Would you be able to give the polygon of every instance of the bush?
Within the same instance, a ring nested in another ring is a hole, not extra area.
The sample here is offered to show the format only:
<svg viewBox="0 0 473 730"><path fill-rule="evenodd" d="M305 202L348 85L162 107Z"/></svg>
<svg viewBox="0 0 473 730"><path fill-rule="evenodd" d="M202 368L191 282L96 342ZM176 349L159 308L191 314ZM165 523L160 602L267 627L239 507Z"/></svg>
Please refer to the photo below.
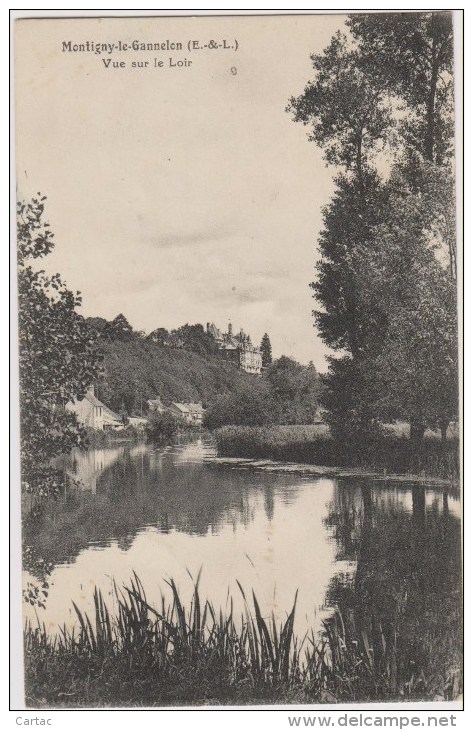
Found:
<svg viewBox="0 0 473 730"><path fill-rule="evenodd" d="M253 426L263 426L271 424L312 424L317 411L320 391L319 377L313 365L304 366L289 358L284 356L272 363L262 378L248 377L239 382L233 393L221 396L208 410L204 424L208 428L213 429L228 425Z"/></svg>
<svg viewBox="0 0 473 730"><path fill-rule="evenodd" d="M238 385L234 393L223 396L212 406L205 413L203 425L208 428L215 429L227 424L232 424L244 426L258 426L269 424L275 420L276 405L269 386L264 380L253 377L242 380Z"/></svg>
<svg viewBox="0 0 473 730"><path fill-rule="evenodd" d="M148 439L156 443L170 443L178 433L184 424L177 418L167 411L162 413L153 413L146 427L146 432Z"/></svg>

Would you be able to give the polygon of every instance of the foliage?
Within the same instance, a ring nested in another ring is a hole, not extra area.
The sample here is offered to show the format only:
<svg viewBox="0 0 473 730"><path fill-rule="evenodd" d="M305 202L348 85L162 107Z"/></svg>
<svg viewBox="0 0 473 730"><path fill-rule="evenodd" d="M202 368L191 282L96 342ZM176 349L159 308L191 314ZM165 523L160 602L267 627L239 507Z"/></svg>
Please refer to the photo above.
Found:
<svg viewBox="0 0 473 730"><path fill-rule="evenodd" d="M426 159L440 165L452 154L453 125L452 121L453 99L453 31L452 14L448 12L406 13L360 14L350 15L347 24L356 40L361 69L369 71L374 82L379 85L380 78L387 92L392 96L399 96L405 104L407 115L400 126L400 130L408 145L418 150Z"/></svg>
<svg viewBox="0 0 473 730"><path fill-rule="evenodd" d="M205 414L204 425L212 429L231 424L253 426L280 423L312 423L319 404L320 384L319 377L313 365L304 366L287 356L283 356L270 365L261 379L250 377L243 380L234 393L218 398Z"/></svg>
<svg viewBox="0 0 473 730"><path fill-rule="evenodd" d="M249 459L270 459L275 461L315 465L324 468L361 468L382 475L415 475L425 477L445 479L456 483L459 478L459 461L458 438L452 438L440 448L438 437L432 436L418 444L385 430L372 433L371 437L361 441L350 434L347 438L333 437L326 425L296 426L271 425L263 427L226 426L214 431L219 456Z"/></svg>
<svg viewBox="0 0 473 730"><path fill-rule="evenodd" d="M374 404L373 385L373 375L371 370L367 367L366 362L348 356L336 357L330 356L328 360L328 371L320 377L326 387L322 392L321 402L325 410L325 420L330 427L333 437L339 442L356 451L363 445L359 442L365 442L380 434L380 420Z"/></svg>
<svg viewBox="0 0 473 730"><path fill-rule="evenodd" d="M129 416L145 414L147 400L156 398L158 394L166 405L173 401L184 402L203 402L204 408L220 396L233 392L240 382L250 377L218 356L211 358L185 349L158 345L149 338L136 337L131 340L119 340L112 341L101 337L98 344L103 355L103 375L96 385L97 397L117 413L123 406Z"/></svg>
<svg viewBox="0 0 473 730"><path fill-rule="evenodd" d="M212 357L216 355L218 351L217 345L212 337L206 332L201 324L196 324L192 325L186 324L169 332L166 328L159 327L148 335L148 339L157 344L164 347L179 348L183 348L187 350L203 356Z"/></svg>
<svg viewBox="0 0 473 730"><path fill-rule="evenodd" d="M33 493L39 496L56 495L62 480L62 474L51 466L51 459L84 444L84 433L73 414L64 411L65 402L82 398L89 385L98 376L100 359L97 351L95 337L85 320L76 310L81 304L80 294L69 291L57 273L50 277L33 265L33 261L48 254L54 246L52 233L43 219L45 197L37 197L28 202L19 202L17 206L18 235L19 321L20 410L20 442L23 491Z"/></svg>
<svg viewBox="0 0 473 730"><path fill-rule="evenodd" d="M421 435L427 425L445 429L458 412L457 380L456 255L453 180L450 164L453 138L453 51L451 13L390 13L348 16L349 38L337 33L322 54L312 56L315 78L298 98L292 98L288 109L296 120L312 126L311 140L323 148L327 162L345 170L335 176L335 195L323 211L324 225L318 240L320 254L316 280L311 285L319 307L313 313L323 341L338 354L329 358L329 371L325 379L325 403L334 436L359 442L373 435L381 422L402 418L411 421L413 435ZM382 149L387 143L396 154L387 166Z"/></svg>
<svg viewBox="0 0 473 730"><path fill-rule="evenodd" d="M171 335L178 338L182 343L183 348L203 356L215 356L218 351L217 345L211 335L206 332L201 324L196 324L192 325L186 324L172 331Z"/></svg>
<svg viewBox="0 0 473 730"><path fill-rule="evenodd" d="M288 110L293 112L295 120L311 126L310 139L324 149L326 161L355 173L361 190L364 186L363 175L364 169L370 165L372 155L376 153L379 144L385 144L391 123L391 111L389 105L382 103L382 91L379 87L380 79L375 77L369 65L361 67L358 50L352 46L346 36L337 31L329 45L322 54L313 54L311 58L316 80L309 83L300 97L291 99Z"/></svg>
<svg viewBox="0 0 473 730"><path fill-rule="evenodd" d="M456 304L456 289L449 270L439 259L438 252L443 244L436 225L437 213L422 185L418 184L418 193L399 196L398 191L391 191L388 222L378 225L374 230L376 245L360 253L358 283L364 297L366 310L381 309L381 321L385 323L385 334L382 348L367 361L372 379L372 394L375 409L382 420L402 419L423 427L441 427L445 433L449 422L458 417L458 355ZM440 201L442 196L441 186L434 186L434 201Z"/></svg>
<svg viewBox="0 0 473 730"><path fill-rule="evenodd" d="M272 348L269 336L266 332L262 338L260 347L262 358L262 367L267 367L271 365L272 361Z"/></svg>
<svg viewBox="0 0 473 730"><path fill-rule="evenodd" d="M112 341L116 340L129 341L133 339L134 334L133 329L124 315L120 313L110 322L106 322L102 329L101 334L102 336L107 338Z"/></svg>
<svg viewBox="0 0 473 730"><path fill-rule="evenodd" d="M282 356L272 363L264 377L269 384L273 399L276 404L276 422L291 424L304 424L313 422L319 404L320 386L320 380L313 363L305 366L286 356Z"/></svg>
<svg viewBox="0 0 473 730"><path fill-rule="evenodd" d="M375 172L365 176L365 193L363 201L357 196L357 182L344 175L337 176L334 196L331 201L323 210L324 227L319 235L318 244L320 258L316 265L317 279L311 284L317 304L323 305L314 311L316 325L324 341L331 348L345 351L355 357L362 353L383 335L384 323L377 304L374 310L366 311L357 279L360 251L371 248L374 244L374 228L380 223L387 200L387 196Z"/></svg>
<svg viewBox="0 0 473 730"><path fill-rule="evenodd" d="M273 422L277 409L277 405L275 401L268 382L264 379L260 379L253 377L249 377L241 381L233 393L222 396L205 412L203 426L213 429L229 423L244 425L263 425Z"/></svg>
<svg viewBox="0 0 473 730"><path fill-rule="evenodd" d="M182 427L182 419L179 419L169 412L165 412L159 413L152 413L146 427L146 432L148 439L156 443L170 443Z"/></svg>

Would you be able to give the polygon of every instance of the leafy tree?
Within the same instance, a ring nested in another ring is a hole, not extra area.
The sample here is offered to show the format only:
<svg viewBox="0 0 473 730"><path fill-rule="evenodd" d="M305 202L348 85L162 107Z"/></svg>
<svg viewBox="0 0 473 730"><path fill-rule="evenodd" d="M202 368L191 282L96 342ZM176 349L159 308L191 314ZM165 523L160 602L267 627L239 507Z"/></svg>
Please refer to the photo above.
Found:
<svg viewBox="0 0 473 730"><path fill-rule="evenodd" d="M311 58L316 78L307 85L302 96L291 98L287 110L293 113L295 121L311 126L310 139L323 149L327 163L340 166L355 176L359 193L363 194L365 187L365 174L372 166L373 157L377 154L380 145L386 143L391 126L391 110L388 104L383 102L382 91L368 64L362 69L358 50L350 44L346 36L338 32L322 54L313 54Z"/></svg>
<svg viewBox="0 0 473 730"><path fill-rule="evenodd" d="M237 385L235 392L221 396L207 411L204 418L204 425L210 428L217 428L224 425L265 425L278 423L293 424L312 423L319 404L320 380L313 364L305 366L288 357L283 356L271 364L263 378L243 377Z"/></svg>
<svg viewBox="0 0 473 730"><path fill-rule="evenodd" d="M374 244L373 229L382 219L386 203L386 195L379 177L373 172L366 176L365 196L363 205L356 193L357 185L356 181L344 175L337 176L335 192L331 202L323 210L324 227L319 235L318 244L320 258L316 266L317 278L311 285L316 301L322 306L314 311L316 325L325 343L335 350L343 350L357 359L378 340L383 331L384 323L377 306L373 303L374 309L367 313L357 279L360 251L371 248Z"/></svg>
<svg viewBox="0 0 473 730"><path fill-rule="evenodd" d="M276 408L273 421L286 424L304 424L313 422L319 404L320 386L319 377L313 364L305 366L286 356L283 356L272 363L265 376L270 386L273 399Z"/></svg>
<svg viewBox="0 0 473 730"><path fill-rule="evenodd" d="M210 428L217 428L226 424L253 426L267 425L274 422L277 407L272 395L269 385L265 380L247 377L241 380L234 393L222 396L205 412L203 426Z"/></svg>
<svg viewBox="0 0 473 730"><path fill-rule="evenodd" d="M358 48L344 35L337 33L323 53L311 55L315 78L298 98L291 98L288 110L293 112L295 120L311 126L312 131L309 139L323 148L326 162L344 168L337 174L335 194L331 202L323 211L325 225L319 237L318 245L321 256L317 264L317 280L310 285L314 291L314 297L321 306L313 312L322 340L332 348L348 354L337 366L337 372L340 377L340 367L347 368L346 377L330 379L330 375L324 380L327 386L344 383L344 392L348 382L355 386L350 360L360 361L383 330L383 321L373 313L365 312L357 283L358 251L373 244L372 229L378 222L382 213L384 202L382 182L374 167L380 147L386 144L393 135L391 109L378 80L366 64L362 69ZM334 390L332 400L342 406L343 401ZM338 415L335 419L339 427L344 422ZM354 392L350 401L357 400Z"/></svg>
<svg viewBox="0 0 473 730"><path fill-rule="evenodd" d="M453 122L453 33L452 14L448 12L406 12L349 15L348 26L357 42L357 51L363 71L368 71L378 87L380 80L389 94L399 96L407 106L408 113L400 128L408 145L420 152L426 160L442 165L452 152Z"/></svg>
<svg viewBox="0 0 473 730"><path fill-rule="evenodd" d="M135 333L134 332L132 327L124 315L120 313L112 322L108 322L102 329L102 336L106 337L111 340L116 340L127 341L133 339Z"/></svg>
<svg viewBox="0 0 473 730"><path fill-rule="evenodd" d="M370 309L372 300L382 303L386 328L383 345L378 354L365 362L372 376L371 393L380 416L385 420L403 419L410 422L412 437L420 437L427 426L440 427L444 439L448 423L458 415L458 369L457 346L456 289L449 271L437 254L442 243L439 239L436 218L443 205L430 203L420 184L417 193L400 196L396 189L392 191L388 221L374 229L377 245L361 254L359 285L364 294L366 308ZM432 180L428 178L427 194L431 193Z"/></svg>
<svg viewBox="0 0 473 730"><path fill-rule="evenodd" d="M321 392L321 402L326 411L325 419L330 426L331 433L336 440L345 445L350 444L355 445L359 440L376 435L378 428L377 414L374 408L372 393L372 375L364 362L346 355L337 357L331 356L328 359L329 368L327 373L321 376L324 387Z"/></svg>
<svg viewBox="0 0 473 730"><path fill-rule="evenodd" d="M63 480L62 473L51 466L52 459L69 451L72 447L84 445L85 431L79 427L76 416L63 410L66 402L82 398L88 387L98 377L100 360L94 334L85 320L76 310L81 304L80 294L69 291L58 274L48 277L44 272L32 266L32 261L48 254L54 248L53 233L43 219L45 196L17 203L19 303L20 430L22 489L37 496L56 495Z"/></svg>
<svg viewBox="0 0 473 730"><path fill-rule="evenodd" d="M211 356L215 355L218 349L214 339L206 332L201 324L197 324L193 325L185 324L172 332L175 338L181 342L183 347L188 350L204 356Z"/></svg>
<svg viewBox="0 0 473 730"><path fill-rule="evenodd" d="M366 434L382 419L409 418L413 433L422 432L426 424L440 424L444 434L446 421L456 414L456 330L455 301L456 255L452 173L448 163L452 150L453 54L451 13L392 13L349 16L351 39L338 33L323 54L311 56L316 76L298 99L291 98L290 108L296 120L312 126L311 138L324 150L326 162L345 169L337 173L335 195L324 211L324 227L319 238L320 259L317 265L318 276L312 287L319 307L313 314L323 340L340 355L329 360L325 397L332 429L341 438L353 433ZM401 153L383 178L376 173L380 150L387 143ZM396 107L397 122L390 110Z"/></svg>
<svg viewBox="0 0 473 730"><path fill-rule="evenodd" d="M153 413L150 418L146 427L146 432L149 439L158 444L169 443L178 433L183 424L179 420L179 419L169 412L166 411L161 413Z"/></svg>
<svg viewBox="0 0 473 730"><path fill-rule="evenodd" d="M167 346L170 344L169 337L169 332L167 329L160 327L153 331L148 335L148 339L153 342L159 345L163 346Z"/></svg>
<svg viewBox="0 0 473 730"><path fill-rule="evenodd" d="M86 320L91 329L92 329L99 334L101 334L108 324L107 320L101 317L87 317Z"/></svg>
<svg viewBox="0 0 473 730"><path fill-rule="evenodd" d="M271 365L272 361L272 348L269 336L266 332L262 338L260 347L262 356L262 366L267 367Z"/></svg>
<svg viewBox="0 0 473 730"><path fill-rule="evenodd" d="M127 426L129 423L129 418L128 411L126 407L124 402L122 402L120 409L118 414L124 426Z"/></svg>

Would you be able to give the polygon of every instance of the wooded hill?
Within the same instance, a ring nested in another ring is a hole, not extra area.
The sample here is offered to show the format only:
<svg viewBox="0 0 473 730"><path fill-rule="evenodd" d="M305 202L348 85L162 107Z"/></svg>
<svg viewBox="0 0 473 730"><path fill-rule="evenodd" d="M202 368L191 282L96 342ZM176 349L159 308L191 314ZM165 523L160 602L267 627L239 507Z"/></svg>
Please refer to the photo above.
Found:
<svg viewBox="0 0 473 730"><path fill-rule="evenodd" d="M318 407L320 391L320 379L312 363L305 367L285 355L272 362L268 335L268 364L262 377L248 374L223 358L212 336L206 332L201 324L186 324L170 332L161 327L148 335L135 331L121 313L111 322L98 318L88 318L88 325L96 332L98 348L102 354L102 377L95 383L97 397L115 411L124 415L147 415L147 399L160 398L165 406L173 402L201 402L206 410L206 425L212 429L226 424L249 425L263 425L273 423L312 423Z"/></svg>
<svg viewBox="0 0 473 730"><path fill-rule="evenodd" d="M134 331L123 315L118 315L112 323L100 318L89 318L88 322L98 333L98 345L103 357L103 375L96 384L97 397L116 412L126 411L128 415L146 413L146 400L160 397L165 405L173 401L196 402L201 401L206 408L220 396L233 393L242 381L251 377L231 364L227 363L220 357L212 339L206 333L201 325L185 325L179 329L172 346L156 340L154 333L147 335Z"/></svg>

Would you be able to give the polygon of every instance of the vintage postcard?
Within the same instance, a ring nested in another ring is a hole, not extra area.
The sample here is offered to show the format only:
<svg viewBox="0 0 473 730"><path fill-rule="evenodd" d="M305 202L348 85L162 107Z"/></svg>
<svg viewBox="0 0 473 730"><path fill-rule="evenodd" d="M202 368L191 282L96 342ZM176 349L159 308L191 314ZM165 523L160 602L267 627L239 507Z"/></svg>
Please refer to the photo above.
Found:
<svg viewBox="0 0 473 730"><path fill-rule="evenodd" d="M336 14L23 18L15 20L14 50L18 281L25 707L34 709L301 706L415 702L462 707L461 527L456 182L455 73L461 12L425 11Z"/></svg>

